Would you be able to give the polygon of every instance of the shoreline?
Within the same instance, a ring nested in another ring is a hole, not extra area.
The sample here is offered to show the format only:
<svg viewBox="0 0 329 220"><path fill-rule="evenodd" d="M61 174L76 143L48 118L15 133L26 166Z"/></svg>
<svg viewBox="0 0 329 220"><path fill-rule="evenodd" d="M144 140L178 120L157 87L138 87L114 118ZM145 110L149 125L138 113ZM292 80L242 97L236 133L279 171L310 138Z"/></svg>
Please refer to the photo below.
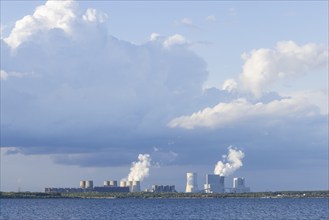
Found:
<svg viewBox="0 0 329 220"><path fill-rule="evenodd" d="M175 193L154 193L148 192L126 193L103 193L95 192L73 193L55 193L33 192L0 192L0 199L214 199L237 198L258 198L269 199L292 198L329 198L329 190L322 190L320 191L286 191L264 192L235 193L215 193L211 194L207 193L183 193L179 192Z"/></svg>

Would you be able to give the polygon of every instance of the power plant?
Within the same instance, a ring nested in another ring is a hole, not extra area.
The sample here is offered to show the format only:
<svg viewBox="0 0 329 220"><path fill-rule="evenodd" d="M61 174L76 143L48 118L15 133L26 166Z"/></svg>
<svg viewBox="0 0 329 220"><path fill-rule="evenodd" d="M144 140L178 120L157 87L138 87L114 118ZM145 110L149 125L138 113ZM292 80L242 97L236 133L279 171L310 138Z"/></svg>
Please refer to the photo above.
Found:
<svg viewBox="0 0 329 220"><path fill-rule="evenodd" d="M93 181L91 180L81 180L79 186L79 188L55 188L49 187L45 188L45 192L50 193L55 193L76 192L141 192L141 182L139 181L123 181L125 180L120 181L120 185L118 187L118 181L114 180L106 180L103 182L103 186L98 186L94 187L93 185ZM173 186L173 189L175 189L175 186Z"/></svg>
<svg viewBox="0 0 329 220"><path fill-rule="evenodd" d="M104 187L117 187L117 181L113 180L109 181L104 181L104 185L103 183Z"/></svg>
<svg viewBox="0 0 329 220"><path fill-rule="evenodd" d="M214 174L207 174L206 177L206 182L204 186L204 191L207 193L224 193L225 191L225 187L224 183L225 179L224 176L222 176Z"/></svg>
<svg viewBox="0 0 329 220"><path fill-rule="evenodd" d="M234 193L243 193L250 192L250 187L246 187L245 184L245 179L240 177L237 177L233 178L233 186L232 188L228 187L225 187L225 177L220 175L214 174L206 174L206 181L204 185L204 190L198 190L197 181L197 173L190 172L186 174L187 176L186 193L194 193L198 192L213 193L223 193L227 192Z"/></svg>
<svg viewBox="0 0 329 220"><path fill-rule="evenodd" d="M115 180L111 180L110 182L110 186L115 187L117 187L117 181Z"/></svg>
<svg viewBox="0 0 329 220"><path fill-rule="evenodd" d="M246 187L245 184L245 179L243 178L242 178L237 177L233 178L233 185L232 192L239 193L251 192L250 191L250 187Z"/></svg>
<svg viewBox="0 0 329 220"><path fill-rule="evenodd" d="M174 185L152 185L152 186L151 190L147 190L150 192L160 193L167 192L176 192L175 187Z"/></svg>
<svg viewBox="0 0 329 220"><path fill-rule="evenodd" d="M185 193L196 193L200 192L211 193L226 193L224 192L240 193L249 192L250 188L245 186L245 178L235 177L233 180L233 188L225 188L225 178L243 165L242 161L244 154L242 151L230 146L228 149L228 155L222 155L222 161L218 161L215 167L213 174L207 174L203 190L199 190L198 187L197 173L193 172L188 172L186 175L186 184ZM151 165L151 159L149 154L139 154L137 162L133 162L127 177L118 182L115 180L104 180L103 185L94 187L93 180L81 180L79 184L79 188L45 188L45 192L92 192L90 191L99 192L141 192L141 181L149 175L149 169ZM167 185L153 185L151 189L147 189L148 192L176 192L175 186Z"/></svg>
<svg viewBox="0 0 329 220"><path fill-rule="evenodd" d="M245 178L237 177L233 177L233 188L225 187L225 177L220 175L212 174L206 174L206 178L204 186L204 190L199 190L197 182L197 173L193 172L186 173L187 180L185 193L197 193L201 192L208 193L223 193L227 192L234 193L245 193L250 192L250 187L245 187ZM93 180L80 180L79 188L53 188L51 187L45 188L45 192L48 193L85 192L141 192L141 181L129 181L121 180L118 186L118 181L114 180L106 180L103 182L103 186L94 186ZM145 191L150 192L159 193L168 192L177 192L174 185L151 185L153 186Z"/></svg>
<svg viewBox="0 0 329 220"><path fill-rule="evenodd" d="M79 188L50 188L52 187L45 188L45 192L50 193L55 193L76 192L139 192L140 190L140 182L136 181L133 183L131 188L125 184L124 186L117 186L117 181L115 180L105 180L103 186L98 186L94 187L93 182L92 180L80 180Z"/></svg>
<svg viewBox="0 0 329 220"><path fill-rule="evenodd" d="M250 188L245 186L245 178L235 177L233 180L233 188L225 188L225 177L226 177L232 174L238 169L243 166L242 160L244 157L244 153L236 148L237 147L229 146L227 155L222 155L222 160L217 162L214 169L213 174L207 174L205 183L203 189L199 191L198 186L197 173L193 172L188 172L186 175L186 182L185 193L196 193L200 192L211 193L226 193L224 192L240 193L249 192ZM45 192L87 192L91 191L102 192L141 192L141 182L145 178L149 176L149 172L151 165L151 158L149 154L138 154L138 161L132 162L129 174L119 182L115 180L106 180L103 182L103 186L96 186L95 188L92 180L81 180L78 188L45 188ZM176 192L175 186L165 185L153 185L151 189L149 188L145 191L152 192Z"/></svg>
<svg viewBox="0 0 329 220"><path fill-rule="evenodd" d="M126 187L126 181L122 181L124 180L120 181L120 187Z"/></svg>
<svg viewBox="0 0 329 220"><path fill-rule="evenodd" d="M84 189L86 184L85 185L85 181L81 180L80 183L80 188L83 189Z"/></svg>
<svg viewBox="0 0 329 220"><path fill-rule="evenodd" d="M187 179L186 188L185 192L190 193L198 192L199 190L198 191L197 178L197 173L190 172L188 173L187 174Z"/></svg>
<svg viewBox="0 0 329 220"><path fill-rule="evenodd" d="M132 192L140 192L141 190L140 185L140 181L121 181L120 184L120 186L124 186L129 187L129 191Z"/></svg>
<svg viewBox="0 0 329 220"><path fill-rule="evenodd" d="M91 180L80 180L80 188L83 189L88 189L86 190L90 189L93 189L93 181Z"/></svg>

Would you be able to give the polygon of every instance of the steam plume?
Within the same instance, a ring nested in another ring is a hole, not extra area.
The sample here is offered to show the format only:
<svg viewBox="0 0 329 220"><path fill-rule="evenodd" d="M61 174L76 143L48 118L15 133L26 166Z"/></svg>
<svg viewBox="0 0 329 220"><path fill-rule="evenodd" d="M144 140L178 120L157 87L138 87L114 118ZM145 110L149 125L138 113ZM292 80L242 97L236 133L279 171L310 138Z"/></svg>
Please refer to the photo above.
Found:
<svg viewBox="0 0 329 220"><path fill-rule="evenodd" d="M243 166L242 160L244 157L244 153L240 150L237 149L230 146L228 149L228 155L223 155L223 159L222 161L218 161L216 165L214 170L214 174L222 176L227 176L231 174L238 169Z"/></svg>
<svg viewBox="0 0 329 220"><path fill-rule="evenodd" d="M132 162L132 165L130 169L130 173L129 173L127 178L125 178L129 180L127 181L141 181L145 178L149 176L149 169L151 165L151 159L149 154L139 154L137 162Z"/></svg>

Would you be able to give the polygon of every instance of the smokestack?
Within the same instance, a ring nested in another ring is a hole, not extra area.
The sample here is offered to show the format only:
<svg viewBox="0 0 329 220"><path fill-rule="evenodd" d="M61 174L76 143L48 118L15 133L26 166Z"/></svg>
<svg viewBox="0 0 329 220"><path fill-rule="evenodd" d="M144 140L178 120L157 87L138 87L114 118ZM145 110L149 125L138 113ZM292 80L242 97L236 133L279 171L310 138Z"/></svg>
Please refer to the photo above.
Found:
<svg viewBox="0 0 329 220"><path fill-rule="evenodd" d="M115 180L111 180L110 183L110 187L117 187L117 181Z"/></svg>
<svg viewBox="0 0 329 220"><path fill-rule="evenodd" d="M186 192L189 193L198 192L197 179L197 173L195 173L189 172L191 173L187 173L187 177Z"/></svg>
<svg viewBox="0 0 329 220"><path fill-rule="evenodd" d="M126 181L122 180L120 182L120 187L126 187Z"/></svg>
<svg viewBox="0 0 329 220"><path fill-rule="evenodd" d="M80 180L80 188L82 189L86 188L86 181Z"/></svg>
<svg viewBox="0 0 329 220"><path fill-rule="evenodd" d="M85 182L85 188L88 189L93 189L93 181L92 180L88 180L86 181Z"/></svg>
<svg viewBox="0 0 329 220"><path fill-rule="evenodd" d="M110 185L110 181L104 181L104 185L103 183L104 187L109 187Z"/></svg>
<svg viewBox="0 0 329 220"><path fill-rule="evenodd" d="M228 149L228 155L223 155L223 161L218 161L218 162L215 167L214 172L214 174L222 176L227 176L231 174L238 169L243 166L242 160L244 157L244 153L240 150L237 149L230 146Z"/></svg>
<svg viewBox="0 0 329 220"><path fill-rule="evenodd" d="M127 181L126 184L127 187L129 187L129 191L132 192L133 182L134 181Z"/></svg>

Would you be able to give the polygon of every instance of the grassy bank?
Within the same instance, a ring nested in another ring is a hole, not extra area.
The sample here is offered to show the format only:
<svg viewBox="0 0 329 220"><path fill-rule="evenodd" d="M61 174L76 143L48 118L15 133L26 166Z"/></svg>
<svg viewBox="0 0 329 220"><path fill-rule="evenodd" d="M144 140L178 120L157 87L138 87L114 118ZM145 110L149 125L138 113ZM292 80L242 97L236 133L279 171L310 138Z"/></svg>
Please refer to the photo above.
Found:
<svg viewBox="0 0 329 220"><path fill-rule="evenodd" d="M212 194L198 193L152 193L148 192L130 193L117 193L95 192L73 193L53 193L31 192L0 192L0 198L64 198L117 198L121 199L128 198L144 199L157 198L329 198L329 191L327 190L325 191L288 191L266 192L235 193L226 193L222 194L216 193Z"/></svg>

